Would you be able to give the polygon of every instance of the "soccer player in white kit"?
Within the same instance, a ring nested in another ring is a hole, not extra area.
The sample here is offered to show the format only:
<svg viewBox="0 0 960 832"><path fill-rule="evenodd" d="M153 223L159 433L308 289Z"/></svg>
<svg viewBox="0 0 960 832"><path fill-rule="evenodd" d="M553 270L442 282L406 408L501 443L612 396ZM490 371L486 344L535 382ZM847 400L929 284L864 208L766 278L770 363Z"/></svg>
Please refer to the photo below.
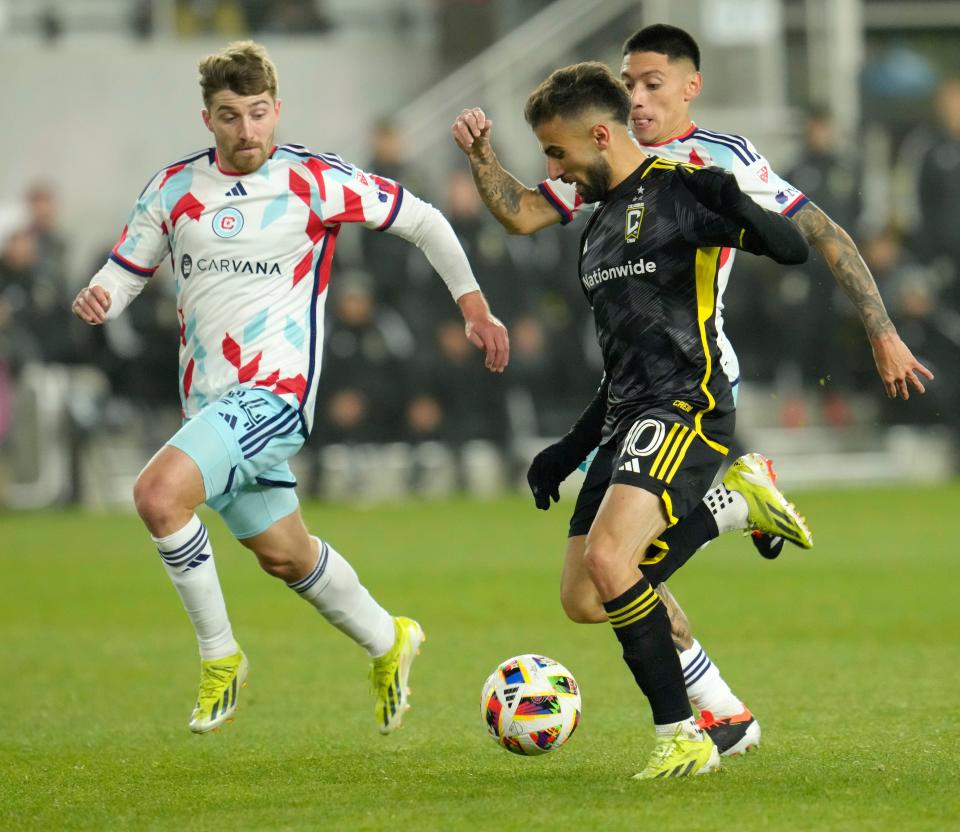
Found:
<svg viewBox="0 0 960 832"><path fill-rule="evenodd" d="M487 369L502 373L510 354L506 330L491 314L454 232L440 213L391 180L364 172L336 156L273 142L281 108L276 70L262 46L245 40L199 63L204 125L215 135L215 145L161 169L143 190L107 263L78 295L72 308L83 321L98 325L121 314L169 253L175 273L180 330L180 392L185 424L143 469L134 485L134 501L196 631L201 658L201 683L188 727L197 734L213 730L233 715L249 663L233 636L206 528L194 511L203 502L218 511L234 535L257 556L262 569L281 580L371 655L376 720L382 734L397 729L408 706L407 677L424 635L418 622L386 612L359 581L356 572L330 543L309 535L301 516L288 460L302 445L311 427L322 358L324 303L338 231L344 222L399 235L421 248L463 311L467 337L484 352Z"/></svg>
<svg viewBox="0 0 960 832"><path fill-rule="evenodd" d="M656 23L637 32L624 43L621 77L631 94L630 126L636 141L651 154L694 165L714 165L733 172L742 191L763 207L787 215L797 223L811 246L819 251L861 315L885 389L889 397L909 398L909 385L924 393L919 376L933 377L904 344L887 314L876 284L849 236L803 194L779 177L747 138L703 129L694 123L688 110L702 88L699 47L689 33L676 27ZM453 138L469 159L477 188L489 210L510 233L531 234L554 223L568 223L583 205L574 185L557 178L529 189L501 166L489 142L492 123L479 107L463 110L452 126ZM692 634L686 615L661 583L660 588L669 610L690 699L702 712L700 723L725 755L741 753L760 742L759 724L730 688ZM761 493L747 494L743 473L746 466L755 486L768 476L760 455L752 454L739 460L727 484L737 483L745 493L722 485L707 494L701 512L710 528L687 549L687 555L723 531L759 526L754 508ZM582 575L583 536L569 537L561 593L564 609L573 620L587 622L606 620ZM538 456L531 468L531 486L540 478L539 508L546 508L552 495L556 500L559 483L580 462L572 457L564 461L548 459L553 445ZM723 367L736 391L740 373L736 356L722 329L722 292L733 264L734 250L724 250L718 280L716 326ZM763 554L776 557L776 538L765 536L755 542ZM761 490L776 498L771 476ZM802 537L789 538L803 546Z"/></svg>

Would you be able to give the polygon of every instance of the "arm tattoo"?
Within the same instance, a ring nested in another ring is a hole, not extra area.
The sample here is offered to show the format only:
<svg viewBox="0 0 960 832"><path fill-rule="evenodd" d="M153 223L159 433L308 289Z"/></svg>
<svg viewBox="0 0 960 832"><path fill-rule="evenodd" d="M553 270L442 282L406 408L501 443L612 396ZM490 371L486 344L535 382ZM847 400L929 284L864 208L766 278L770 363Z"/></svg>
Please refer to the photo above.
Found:
<svg viewBox="0 0 960 832"><path fill-rule="evenodd" d="M824 258L835 278L857 309L869 337L878 337L891 333L894 329L874 279L848 234L812 202L808 202L792 217L812 247L816 248Z"/></svg>
<svg viewBox="0 0 960 832"><path fill-rule="evenodd" d="M470 157L472 174L479 194L490 211L500 222L509 224L520 214L523 197L528 194L539 193L527 188L501 166L495 155L491 153L482 158Z"/></svg>

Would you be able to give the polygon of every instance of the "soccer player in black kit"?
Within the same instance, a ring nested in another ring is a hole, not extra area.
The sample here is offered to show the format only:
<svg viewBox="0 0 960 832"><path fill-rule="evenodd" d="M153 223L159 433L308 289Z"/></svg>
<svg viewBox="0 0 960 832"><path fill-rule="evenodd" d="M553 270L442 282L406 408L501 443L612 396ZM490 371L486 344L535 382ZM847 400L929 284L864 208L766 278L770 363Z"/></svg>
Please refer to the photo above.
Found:
<svg viewBox="0 0 960 832"><path fill-rule="evenodd" d="M761 208L741 192L733 176L715 168L699 168L646 156L626 131L631 99L625 88L602 63L586 62L555 71L528 98L524 114L546 154L548 177L575 183L581 199L598 204L582 235L578 276L594 314L605 370L601 412L604 418L600 448L584 482L571 523L571 534L587 534L583 573L596 589L622 649L625 661L651 706L658 742L639 779L694 775L716 768L720 759L712 741L694 722L665 607L640 566L651 544L701 502L728 450L734 427L734 403L729 381L720 368L715 326L717 273L721 247L734 247L790 264L805 262L809 248L790 220Z"/></svg>

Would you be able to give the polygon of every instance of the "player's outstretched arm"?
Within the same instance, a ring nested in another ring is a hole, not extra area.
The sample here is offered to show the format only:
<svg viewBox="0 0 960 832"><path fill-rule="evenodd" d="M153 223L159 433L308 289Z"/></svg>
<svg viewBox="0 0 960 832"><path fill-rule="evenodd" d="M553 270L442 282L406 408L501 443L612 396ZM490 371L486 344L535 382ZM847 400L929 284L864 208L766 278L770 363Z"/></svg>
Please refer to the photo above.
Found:
<svg viewBox="0 0 960 832"><path fill-rule="evenodd" d="M538 189L525 186L501 166L490 144L491 122L480 108L470 108L462 111L450 129L455 142L468 158L475 183L480 196L491 213L509 233L529 235L560 221L560 216Z"/></svg>
<svg viewBox="0 0 960 832"><path fill-rule="evenodd" d="M871 345L877 369L888 397L908 399L910 385L921 394L926 390L918 375L933 380L933 374L913 356L911 351L899 336L887 312L875 281L851 237L813 202L807 202L792 218L811 245L823 256L835 278L858 310Z"/></svg>
<svg viewBox="0 0 960 832"><path fill-rule="evenodd" d="M493 372L503 372L509 362L509 340L506 328L491 312L475 278L466 255L454 231L442 213L410 192L405 190L403 199L388 232L407 240L419 248L439 275L458 304L464 317L466 337L485 353L485 367Z"/></svg>

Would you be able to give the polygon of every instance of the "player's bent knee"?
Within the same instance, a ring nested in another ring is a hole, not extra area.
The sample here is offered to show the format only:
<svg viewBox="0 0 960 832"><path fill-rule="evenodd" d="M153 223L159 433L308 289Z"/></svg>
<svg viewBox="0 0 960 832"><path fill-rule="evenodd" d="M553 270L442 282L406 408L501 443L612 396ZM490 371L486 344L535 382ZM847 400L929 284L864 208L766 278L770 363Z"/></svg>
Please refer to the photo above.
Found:
<svg viewBox="0 0 960 832"><path fill-rule="evenodd" d="M610 541L602 539L595 541L588 538L584 553L584 562L587 572L595 586L603 582L604 578L610 574L617 564L617 551Z"/></svg>
<svg viewBox="0 0 960 832"><path fill-rule="evenodd" d="M580 624L602 623L607 620L606 614L596 595L587 598L581 593L573 593L561 592L561 603L564 613L572 622Z"/></svg>
<svg viewBox="0 0 960 832"><path fill-rule="evenodd" d="M263 570L274 577L290 582L298 578L295 560L285 556L281 553L273 552L265 552L255 551L259 564Z"/></svg>
<svg viewBox="0 0 960 832"><path fill-rule="evenodd" d="M141 519L152 529L167 525L171 517L177 513L177 505L174 491L161 475L148 468L138 476L133 489L133 497L136 510Z"/></svg>
<svg viewBox="0 0 960 832"><path fill-rule="evenodd" d="M254 546L242 541L241 542L253 551L261 568L267 573L288 583L296 581L304 577L302 559L292 556L289 550L281 547L259 545Z"/></svg>

